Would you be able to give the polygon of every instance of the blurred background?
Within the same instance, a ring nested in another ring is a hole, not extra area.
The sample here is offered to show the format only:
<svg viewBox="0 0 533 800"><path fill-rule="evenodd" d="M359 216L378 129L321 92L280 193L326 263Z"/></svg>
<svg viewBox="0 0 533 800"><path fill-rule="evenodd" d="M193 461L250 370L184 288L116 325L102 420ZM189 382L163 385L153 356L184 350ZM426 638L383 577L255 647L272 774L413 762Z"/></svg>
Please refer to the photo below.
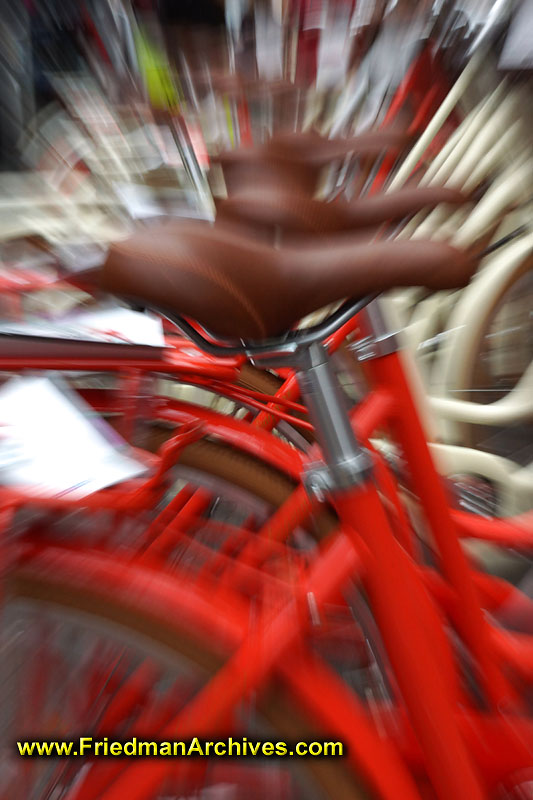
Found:
<svg viewBox="0 0 533 800"><path fill-rule="evenodd" d="M153 455L176 433L197 444L186 413L147 425L169 397L248 421L256 420L286 374L249 369L243 380L234 363L221 365L198 351L163 319L89 287L86 275L104 263L110 244L170 219L229 226L274 250L346 241L374 201L400 189L442 187L463 192L463 204L437 203L370 227L369 246L375 236L445 240L476 253L480 263L472 282L462 289L403 288L389 292L382 303L413 365L434 455L445 478L451 504L485 519L521 514L533 509L533 140L533 0L13 0L0 0L0 490L23 486L23 493L2 518L9 541L135 556L162 535L159 569L195 580L207 576L216 591L226 581L245 603L255 625L255 590L268 607L292 607L292 566L306 568L319 549L322 516L296 531L288 546L257 565L257 584L239 571L239 557L283 499L268 495L270 466L253 461L257 486L223 480L212 465L238 442L204 442L168 476ZM10 800L50 800L66 796L83 771L36 761L25 770L10 752L14 730L43 737L61 732L159 730L206 681L198 667L162 659L158 642L123 643L103 616L96 634L85 624L85 608L49 610L46 587L8 603L2 629L0 796ZM311 644L370 708L389 715L397 691L367 599L354 580L313 629ZM211 791L174 784L153 797L218 799L324 797L308 775L293 783L288 766L216 766L210 774ZM469 551L473 563L533 595L533 569L528 549L478 541ZM403 453L382 434L375 444L395 479L426 564L434 564L426 522L417 512ZM357 331L334 361L349 403L358 402L368 390L353 354ZM312 425L298 428L302 409L290 403L275 423L277 437L304 451L310 448ZM532 633L531 609L510 593L490 610L497 623ZM168 537L166 507L199 500L174 540ZM252 701L243 703L241 730L272 733ZM31 494L66 502L26 508ZM113 692L125 685L128 701L117 710ZM56 574L43 568L44 584ZM118 487L110 502L103 490Z"/></svg>
<svg viewBox="0 0 533 800"><path fill-rule="evenodd" d="M530 205L531 150L530 131L533 15L530 2L373 0L185 1L67 0L1 0L0 230L1 348L11 334L68 331L62 316L88 299L71 289L51 290L58 278L103 263L109 243L165 217L206 219L248 217L255 235L277 236L294 222L279 197L279 189L339 204L415 183L453 187L469 192L472 202L460 210L441 209L406 220L388 235L450 237L465 247L480 239L517 246L514 232L521 231L523 251L514 267L497 267L509 248L497 249L481 266L509 271L497 294L488 296L475 326L469 315L471 293L397 292L390 298L438 413L438 436L443 443L480 447L507 459L505 470L529 466L532 454L528 413L486 412L446 405L448 399L484 404L503 399L518 386L527 393L533 340L529 246L524 240ZM282 137L292 132L327 139L371 133L380 129L407 135L403 148L366 158L348 152L325 160L309 180L294 163L305 155L304 139L292 153ZM523 472L497 491L496 507L529 508L531 479ZM281 168L272 166L279 153L260 153L271 141L285 152Z"/></svg>

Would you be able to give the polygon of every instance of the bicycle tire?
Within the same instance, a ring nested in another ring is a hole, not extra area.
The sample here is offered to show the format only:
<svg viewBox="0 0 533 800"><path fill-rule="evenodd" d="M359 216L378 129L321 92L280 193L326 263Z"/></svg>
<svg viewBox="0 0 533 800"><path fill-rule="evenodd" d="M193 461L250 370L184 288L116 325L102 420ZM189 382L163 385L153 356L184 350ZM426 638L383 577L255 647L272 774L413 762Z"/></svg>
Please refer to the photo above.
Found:
<svg viewBox="0 0 533 800"><path fill-rule="evenodd" d="M98 629L118 626L127 636L128 642L141 640L143 653L148 654L151 649L170 651L177 657L185 658L195 666L211 675L222 665L223 659L211 649L208 642L202 640L183 624L180 614L154 616L154 606L131 593L127 604L117 595L116 584L110 580L106 587L101 580L81 587L69 567L62 571L61 558L57 559L53 575L39 563L40 554L36 553L23 564L14 567L6 581L6 598L29 602L34 601L41 605L66 611L70 617L80 614L85 620L89 617ZM311 724L303 711L280 683L269 685L258 707L262 715L283 739L304 741L319 735L316 724ZM373 797L364 786L364 781L345 763L307 759L301 766L311 772L312 778L318 782L325 796L341 800L369 800Z"/></svg>
<svg viewBox="0 0 533 800"><path fill-rule="evenodd" d="M249 454L217 441L202 439L187 446L181 451L179 462L188 467L208 473L255 495L275 508L279 508L296 487L295 482L273 467ZM332 509L323 507L312 514L316 533L321 539L336 528L336 517Z"/></svg>

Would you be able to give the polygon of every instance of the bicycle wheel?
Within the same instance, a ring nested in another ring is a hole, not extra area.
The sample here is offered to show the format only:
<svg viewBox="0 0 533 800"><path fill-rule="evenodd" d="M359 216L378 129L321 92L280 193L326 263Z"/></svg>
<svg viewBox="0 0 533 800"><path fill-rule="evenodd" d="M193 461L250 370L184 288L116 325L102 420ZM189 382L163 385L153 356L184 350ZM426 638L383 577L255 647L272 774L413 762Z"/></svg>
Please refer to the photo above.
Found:
<svg viewBox="0 0 533 800"><path fill-rule="evenodd" d="M246 571L267 564L269 569L283 569L285 561L305 563L315 552L319 541L336 528L336 515L326 505L312 511L303 493L294 505L294 509L274 531L273 523L279 510L297 488L295 479L258 458L224 442L203 438L183 447L176 464L169 475L165 492L161 492L144 508L123 506L117 511L112 509L103 492L101 502L85 508L83 503L53 506L39 506L37 501L27 509L21 508L15 520L15 529L28 541L54 544L75 543L81 548L104 546L111 551L128 552L132 558L144 558L153 565L187 566L190 572L217 572L229 582L240 586L243 581L248 595L257 582L253 574L251 584Z"/></svg>
<svg viewBox="0 0 533 800"><path fill-rule="evenodd" d="M474 450L465 450L465 466L477 464L477 472L461 468L459 455L455 460L458 473L469 474L488 482L491 496L485 511L500 514L517 514L529 509L533 500L533 486L527 473L533 457L533 432L529 402L533 363L533 331L530 311L533 288L529 240L511 245L508 254L502 253L488 271L480 276L477 292L475 284L466 289L448 323L449 339L435 363L435 381L440 380L439 397L435 400L437 413L442 412L441 434L444 442L475 448L481 453L474 458ZM454 408L455 400L470 402L461 407L460 403Z"/></svg>
<svg viewBox="0 0 533 800"><path fill-rule="evenodd" d="M257 408L247 407L245 398L240 404L230 399L224 395L222 389L219 394L197 388L192 384L188 386L176 383L172 386L167 385L169 395L178 399L184 399L199 405L206 405L214 410L234 416L241 417L245 414L251 422L258 413ZM246 362L241 368L236 382L236 386L264 395L268 395L273 398L283 385L284 381L280 376L272 372L254 367ZM313 433L303 428L299 428L293 423L272 417L271 427L280 436L301 449L306 449L309 442L313 441ZM307 416L298 410L290 412L293 417L305 420Z"/></svg>
<svg viewBox="0 0 533 800"><path fill-rule="evenodd" d="M531 313L533 298L533 270L530 269L515 280L504 292L487 320L481 335L478 356L470 366L469 375L466 379L464 394L475 393L476 400L481 403L494 402L513 391L533 360L533 317ZM533 457L533 429L530 420L510 430L497 427L492 429L482 426L469 432L474 445L506 453L510 450L518 463L529 463ZM514 441L508 442L511 435Z"/></svg>
<svg viewBox="0 0 533 800"><path fill-rule="evenodd" d="M110 556L79 554L59 549L33 553L13 570L7 581L3 631L2 732L3 745L2 796L30 800L73 797L96 798L117 774L115 763L78 760L16 759L13 742L32 737L43 739L82 735L125 739L135 735L155 739L163 726L218 668L224 659L218 641L207 639L191 626L190 612L162 606L158 584L134 567L127 597L107 573ZM351 772L346 761L310 760L280 762L274 771L265 770L265 766L227 769L225 763L209 765L198 786L187 786L187 797L207 798L206 787L235 781L234 790L223 797L246 798L252 785L257 798L367 798L360 779ZM247 704L240 711L236 731L248 731L255 737L307 741L327 738L278 682L261 698L257 710ZM171 778L154 798L182 797L184 787ZM146 589L141 596L133 590L140 577ZM321 718L321 697L316 693L317 719ZM176 595L187 597L188 588L182 585ZM91 563L93 580L87 571L87 557Z"/></svg>

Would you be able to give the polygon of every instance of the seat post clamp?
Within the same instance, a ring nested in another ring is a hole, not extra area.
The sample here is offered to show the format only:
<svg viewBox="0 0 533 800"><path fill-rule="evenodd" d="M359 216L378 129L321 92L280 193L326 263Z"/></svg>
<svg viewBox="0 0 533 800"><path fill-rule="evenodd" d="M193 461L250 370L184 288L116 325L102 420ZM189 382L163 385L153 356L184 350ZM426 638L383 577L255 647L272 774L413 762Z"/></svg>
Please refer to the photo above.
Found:
<svg viewBox="0 0 533 800"><path fill-rule="evenodd" d="M303 476L303 482L309 496L316 498L320 502L324 502L328 495L349 490L364 485L371 477L373 473L373 460L370 451L362 447L350 458L338 463L333 466L329 466L322 462L312 462L304 467Z"/></svg>

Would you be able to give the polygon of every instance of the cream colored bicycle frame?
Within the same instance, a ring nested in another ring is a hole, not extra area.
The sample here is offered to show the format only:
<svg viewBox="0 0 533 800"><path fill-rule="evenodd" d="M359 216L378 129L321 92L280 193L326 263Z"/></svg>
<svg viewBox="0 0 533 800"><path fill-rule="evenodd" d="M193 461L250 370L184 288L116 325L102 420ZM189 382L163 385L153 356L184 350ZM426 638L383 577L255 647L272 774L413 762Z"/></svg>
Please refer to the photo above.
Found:
<svg viewBox="0 0 533 800"><path fill-rule="evenodd" d="M425 299L421 290L409 290L392 293L391 304L404 330L405 343L416 359L429 395L427 404L435 416L435 434L441 443L433 447L443 473L478 474L494 483L498 489L501 513L517 513L533 506L533 464L523 468L508 459L461 445L466 425L506 426L533 420L533 359L514 390L500 400L486 405L453 398L452 392L469 388L482 337L494 311L506 291L531 265L533 237L531 233L501 249L486 259L470 285L460 292L436 293ZM428 168L421 182L427 185L443 184L469 191L490 175L492 182L482 200L472 209L456 211L441 206L429 214L419 214L401 231L400 237L450 238L460 246L468 246L497 225L497 238L522 224L529 224L532 210L533 161L520 115L524 97L518 89L511 92L505 80L490 96L477 105L460 126ZM440 128L465 89L475 67L470 66L445 103L391 183L390 188L398 188L422 156L432 137ZM424 343L433 339L442 343L429 370L423 360ZM523 206L514 212L513 206Z"/></svg>

